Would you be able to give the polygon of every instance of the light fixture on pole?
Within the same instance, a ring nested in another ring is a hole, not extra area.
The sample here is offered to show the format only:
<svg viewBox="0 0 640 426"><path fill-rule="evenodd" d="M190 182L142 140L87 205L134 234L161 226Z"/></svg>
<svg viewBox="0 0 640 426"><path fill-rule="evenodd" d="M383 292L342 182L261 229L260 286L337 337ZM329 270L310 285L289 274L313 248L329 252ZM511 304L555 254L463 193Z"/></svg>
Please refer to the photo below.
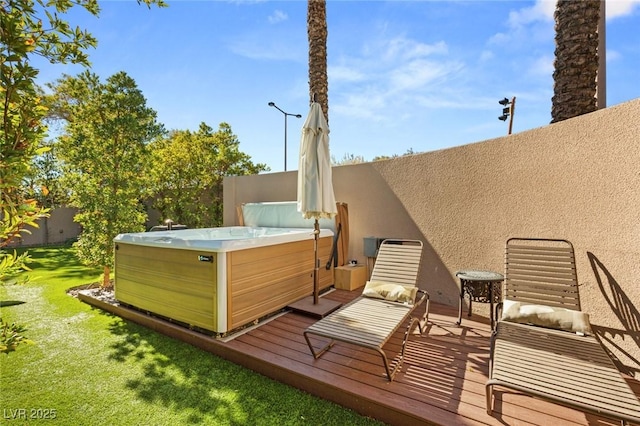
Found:
<svg viewBox="0 0 640 426"><path fill-rule="evenodd" d="M499 104L503 106L503 114L497 118L502 121L506 121L507 118L510 118L508 130L509 136L512 132L513 119L515 108L516 97L512 97L511 101L505 97L505 98L499 101L498 100Z"/></svg>
<svg viewBox="0 0 640 426"><path fill-rule="evenodd" d="M284 171L287 171L287 118L288 116L292 116L297 118L301 118L303 116L300 114L294 114L288 113L284 111L280 108L273 102L269 102L268 105L275 108L284 114Z"/></svg>

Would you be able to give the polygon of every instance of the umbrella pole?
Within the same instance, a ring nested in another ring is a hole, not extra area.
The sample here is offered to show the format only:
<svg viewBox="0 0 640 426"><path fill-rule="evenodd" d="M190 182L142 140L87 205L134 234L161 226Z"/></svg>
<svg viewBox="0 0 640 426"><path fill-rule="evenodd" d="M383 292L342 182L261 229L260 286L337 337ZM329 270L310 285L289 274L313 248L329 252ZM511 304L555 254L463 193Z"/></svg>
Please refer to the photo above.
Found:
<svg viewBox="0 0 640 426"><path fill-rule="evenodd" d="M315 317L322 318L339 308L342 304L340 302L324 298L322 300L322 304L319 298L319 284L320 274L319 276L320 265L318 249L318 244L320 231L318 219L316 218L313 231L314 237L314 255L315 259L313 279L314 288L313 289L313 297L305 297L287 306L293 310L293 311L310 315Z"/></svg>
<svg viewBox="0 0 640 426"><path fill-rule="evenodd" d="M320 231L319 228L319 223L316 217L314 225L314 251L315 255L314 266L314 273L313 280L314 278L313 300L313 304L318 304L319 300L319 270L318 247L318 240Z"/></svg>

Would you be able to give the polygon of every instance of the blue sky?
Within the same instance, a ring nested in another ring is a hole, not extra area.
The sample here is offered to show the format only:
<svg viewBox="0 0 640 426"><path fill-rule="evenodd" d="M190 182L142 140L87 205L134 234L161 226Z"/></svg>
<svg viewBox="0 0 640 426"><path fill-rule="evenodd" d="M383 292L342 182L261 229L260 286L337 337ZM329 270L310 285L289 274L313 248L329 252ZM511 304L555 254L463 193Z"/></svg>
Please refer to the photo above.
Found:
<svg viewBox="0 0 640 426"><path fill-rule="evenodd" d="M368 161L377 156L431 151L506 135L508 123L496 119L502 113L498 99L516 97L513 133L547 125L550 121L554 51L554 1L349 1L327 0L330 146L332 156L339 160L346 155L362 156ZM169 1L169 8L148 8L128 1L100 1L102 10L99 19L75 9L65 17L73 25L88 29L100 41L97 49L91 51L92 70L104 80L119 71L125 71L135 80L166 129L196 129L202 121L217 129L219 122L228 122L240 141L240 149L257 162L266 163L274 173L284 170L284 115L266 104L271 101L287 112L304 116L287 118L287 170L296 170L301 128L309 108L306 21L306 1ZM607 0L607 106L611 106L640 97L640 0ZM41 68L39 83L51 82L65 73L74 75L81 70L75 66L36 64Z"/></svg>

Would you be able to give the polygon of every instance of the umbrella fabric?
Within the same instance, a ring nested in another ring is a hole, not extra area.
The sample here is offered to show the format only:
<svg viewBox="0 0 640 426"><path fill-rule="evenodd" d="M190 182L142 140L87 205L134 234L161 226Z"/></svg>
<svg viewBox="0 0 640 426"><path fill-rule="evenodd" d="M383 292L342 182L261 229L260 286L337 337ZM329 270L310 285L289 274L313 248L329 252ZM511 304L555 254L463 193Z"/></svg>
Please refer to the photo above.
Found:
<svg viewBox="0 0 640 426"><path fill-rule="evenodd" d="M313 102L302 129L298 175L297 200L298 204L297 208L303 215L304 219L313 218L317 219L324 218L332 218L337 214L337 210L332 183L332 173L329 150L329 129L319 103Z"/></svg>

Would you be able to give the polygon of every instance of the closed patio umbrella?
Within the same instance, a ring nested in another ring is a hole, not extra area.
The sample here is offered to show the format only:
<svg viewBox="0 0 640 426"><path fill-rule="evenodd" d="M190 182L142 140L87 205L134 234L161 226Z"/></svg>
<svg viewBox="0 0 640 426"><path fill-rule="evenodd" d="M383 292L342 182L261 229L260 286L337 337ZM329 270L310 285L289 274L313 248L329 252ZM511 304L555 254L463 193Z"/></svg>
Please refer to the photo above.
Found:
<svg viewBox="0 0 640 426"><path fill-rule="evenodd" d="M332 218L337 214L337 210L332 183L332 174L329 150L329 129L319 103L314 102L311 106L310 112L303 126L300 148L297 194L298 211L302 213L305 219L313 218L317 219L324 218Z"/></svg>
<svg viewBox="0 0 640 426"><path fill-rule="evenodd" d="M308 115L302 129L298 174L297 198L298 210L307 219L314 218L314 250L315 251L313 305L319 305L319 274L318 243L319 229L318 218L332 218L337 214L337 210L332 182L332 174L329 150L329 128L319 103L313 101ZM330 307L334 309L339 305Z"/></svg>

